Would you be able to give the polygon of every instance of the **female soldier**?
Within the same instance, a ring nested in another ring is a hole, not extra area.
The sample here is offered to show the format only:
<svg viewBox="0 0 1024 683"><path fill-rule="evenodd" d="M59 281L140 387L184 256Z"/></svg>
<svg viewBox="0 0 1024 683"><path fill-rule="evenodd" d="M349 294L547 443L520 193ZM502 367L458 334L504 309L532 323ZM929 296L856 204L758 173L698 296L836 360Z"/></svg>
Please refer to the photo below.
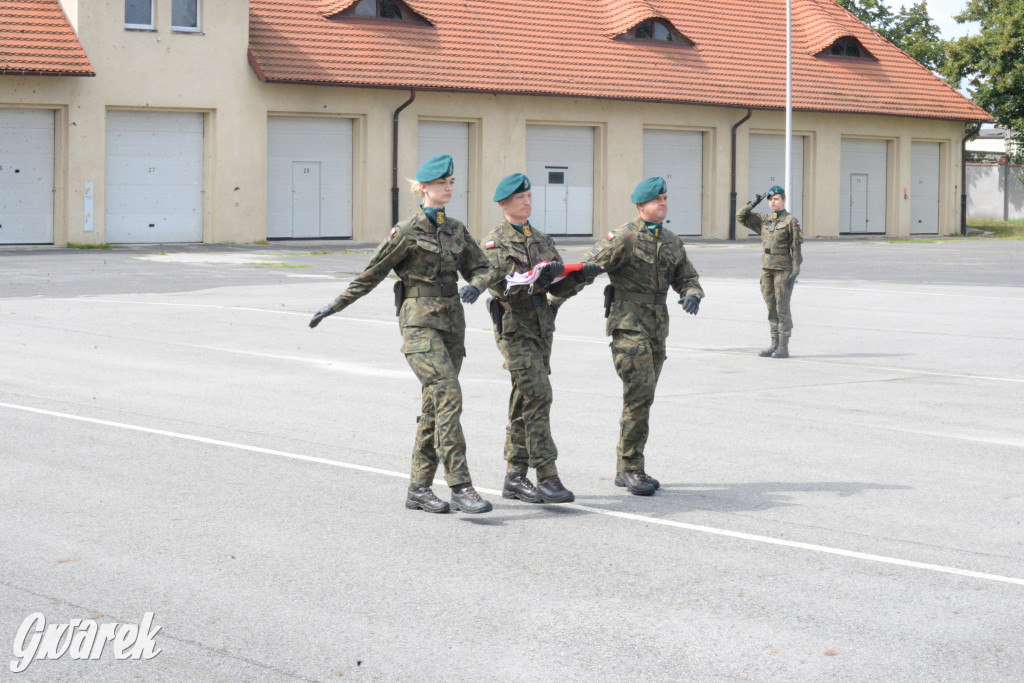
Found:
<svg viewBox="0 0 1024 683"><path fill-rule="evenodd" d="M403 353L422 385L422 407L412 459L411 481L405 507L439 513L449 511L449 504L436 498L430 487L440 461L444 465L446 481L452 490L451 508L477 514L492 510L491 504L481 498L472 485L466 459L466 445L460 422L462 398L458 377L465 352L465 319L461 302L473 303L488 283L488 263L478 244L471 238L464 224L445 215L444 206L451 199L453 187L453 162L449 154L429 158L419 169L411 191L422 195L423 203L413 216L398 223L374 252L366 269L333 302L316 312L309 324L312 329L324 318L340 311L368 293L393 270L401 280L395 285ZM457 291L458 273L470 283Z"/></svg>

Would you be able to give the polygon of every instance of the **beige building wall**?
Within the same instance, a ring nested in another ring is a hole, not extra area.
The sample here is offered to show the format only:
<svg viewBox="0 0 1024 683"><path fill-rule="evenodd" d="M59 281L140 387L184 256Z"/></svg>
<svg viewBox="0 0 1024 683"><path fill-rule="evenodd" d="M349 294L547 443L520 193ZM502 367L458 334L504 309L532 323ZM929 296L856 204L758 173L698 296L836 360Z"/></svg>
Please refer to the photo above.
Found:
<svg viewBox="0 0 1024 683"><path fill-rule="evenodd" d="M0 106L49 108L56 111L55 242L104 243L106 112L115 109L200 112L204 115L205 134L203 242L256 242L266 238L267 122L268 115L330 116L353 119L353 240L379 241L391 227L392 121L395 109L408 99L410 91L260 83L248 61L248 3L202 1L201 34L172 32L169 2L157 1L155 30L125 30L122 2L62 1L97 74L95 78L0 77ZM730 222L730 128L746 114L745 109L566 98L418 92L413 103L398 116L400 216L408 215L417 205L404 180L416 173L417 133L420 118L470 123L470 169L457 169L457 181L470 183L469 216L463 217L476 237L488 232L501 217L491 198L496 183L505 175L525 169L527 124L587 125L595 130L594 235L634 218L628 196L641 177L644 128L661 128L700 131L704 138L702 236L727 240ZM888 143L886 234L905 237L910 231L911 144L915 141L940 142L940 235L958 232L962 123L893 117L795 112L794 133L805 136L804 215L800 217L807 236L839 236L840 147L844 138L882 139ZM757 111L737 131L737 203L739 207L759 189L747 187L749 134L784 132L783 112ZM94 182L94 231L85 233L84 190L86 181Z"/></svg>

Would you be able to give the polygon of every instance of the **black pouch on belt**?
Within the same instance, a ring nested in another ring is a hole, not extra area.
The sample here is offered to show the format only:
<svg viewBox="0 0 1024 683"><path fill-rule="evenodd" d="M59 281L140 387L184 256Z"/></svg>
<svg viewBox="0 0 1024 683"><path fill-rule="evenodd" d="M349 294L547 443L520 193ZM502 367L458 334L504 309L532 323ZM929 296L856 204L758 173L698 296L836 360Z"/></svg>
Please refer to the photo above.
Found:
<svg viewBox="0 0 1024 683"><path fill-rule="evenodd" d="M401 306L404 300L404 292L405 290L403 280L398 280L394 286L395 304L396 316L400 315Z"/></svg>
<svg viewBox="0 0 1024 683"><path fill-rule="evenodd" d="M503 313L502 307L499 300L493 297L488 300L488 309L493 323L499 335L503 333L502 317Z"/></svg>
<svg viewBox="0 0 1024 683"><path fill-rule="evenodd" d="M614 294L615 290L613 285L609 284L604 288L604 304L605 312L604 317L608 318L610 314L611 305L614 298Z"/></svg>

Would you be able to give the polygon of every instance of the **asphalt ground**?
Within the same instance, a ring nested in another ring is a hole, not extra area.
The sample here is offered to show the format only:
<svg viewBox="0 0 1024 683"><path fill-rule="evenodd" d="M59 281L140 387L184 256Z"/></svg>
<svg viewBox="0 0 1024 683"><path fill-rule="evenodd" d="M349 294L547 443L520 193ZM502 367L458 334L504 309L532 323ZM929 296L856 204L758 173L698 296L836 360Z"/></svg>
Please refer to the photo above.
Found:
<svg viewBox="0 0 1024 683"><path fill-rule="evenodd" d="M133 247L101 252L29 247L0 249L0 652L5 679L32 681L523 680L1024 681L1024 243L968 239L912 242L809 240L793 303L796 326L789 360L761 359L754 352L768 342L756 244L699 241L687 247L708 295L695 318L676 307L647 450L648 471L663 482L655 497L635 497L612 485L621 387L612 367L601 315L601 286L592 286L560 310L552 364L555 399L552 421L562 479L577 495L573 505L529 505L499 497L508 386L482 301L469 308L463 418L474 484L496 507L489 515L432 515L403 508L420 390L402 355L389 283L312 331L306 321L365 265L371 245L334 242L249 246ZM79 619L135 624L152 611L160 654L146 661L117 661L108 646L99 660L34 661L24 673L11 673L19 627L37 611L52 625ZM590 240L562 240L564 259L576 260Z"/></svg>

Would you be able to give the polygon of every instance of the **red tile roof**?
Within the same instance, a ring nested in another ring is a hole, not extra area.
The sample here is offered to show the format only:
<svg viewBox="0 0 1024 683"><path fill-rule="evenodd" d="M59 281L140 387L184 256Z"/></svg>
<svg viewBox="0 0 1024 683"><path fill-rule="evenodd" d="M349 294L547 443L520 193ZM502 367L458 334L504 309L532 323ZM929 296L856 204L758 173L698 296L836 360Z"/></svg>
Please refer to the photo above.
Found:
<svg viewBox="0 0 1024 683"><path fill-rule="evenodd" d="M330 19L356 0L250 0L250 63L262 81L391 88L405 88L586 97L779 109L785 105L785 0L533 0L404 0L433 26L378 20ZM831 0L793 0L793 101L795 110L879 114L965 121L991 121L989 115ZM661 16L696 44L692 47L613 39L644 19ZM814 56L842 36L854 36L875 59Z"/></svg>
<svg viewBox="0 0 1024 683"><path fill-rule="evenodd" d="M22 74L34 75L95 76L94 72L84 51L58 0L1 0L0 5L0 75Z"/></svg>

